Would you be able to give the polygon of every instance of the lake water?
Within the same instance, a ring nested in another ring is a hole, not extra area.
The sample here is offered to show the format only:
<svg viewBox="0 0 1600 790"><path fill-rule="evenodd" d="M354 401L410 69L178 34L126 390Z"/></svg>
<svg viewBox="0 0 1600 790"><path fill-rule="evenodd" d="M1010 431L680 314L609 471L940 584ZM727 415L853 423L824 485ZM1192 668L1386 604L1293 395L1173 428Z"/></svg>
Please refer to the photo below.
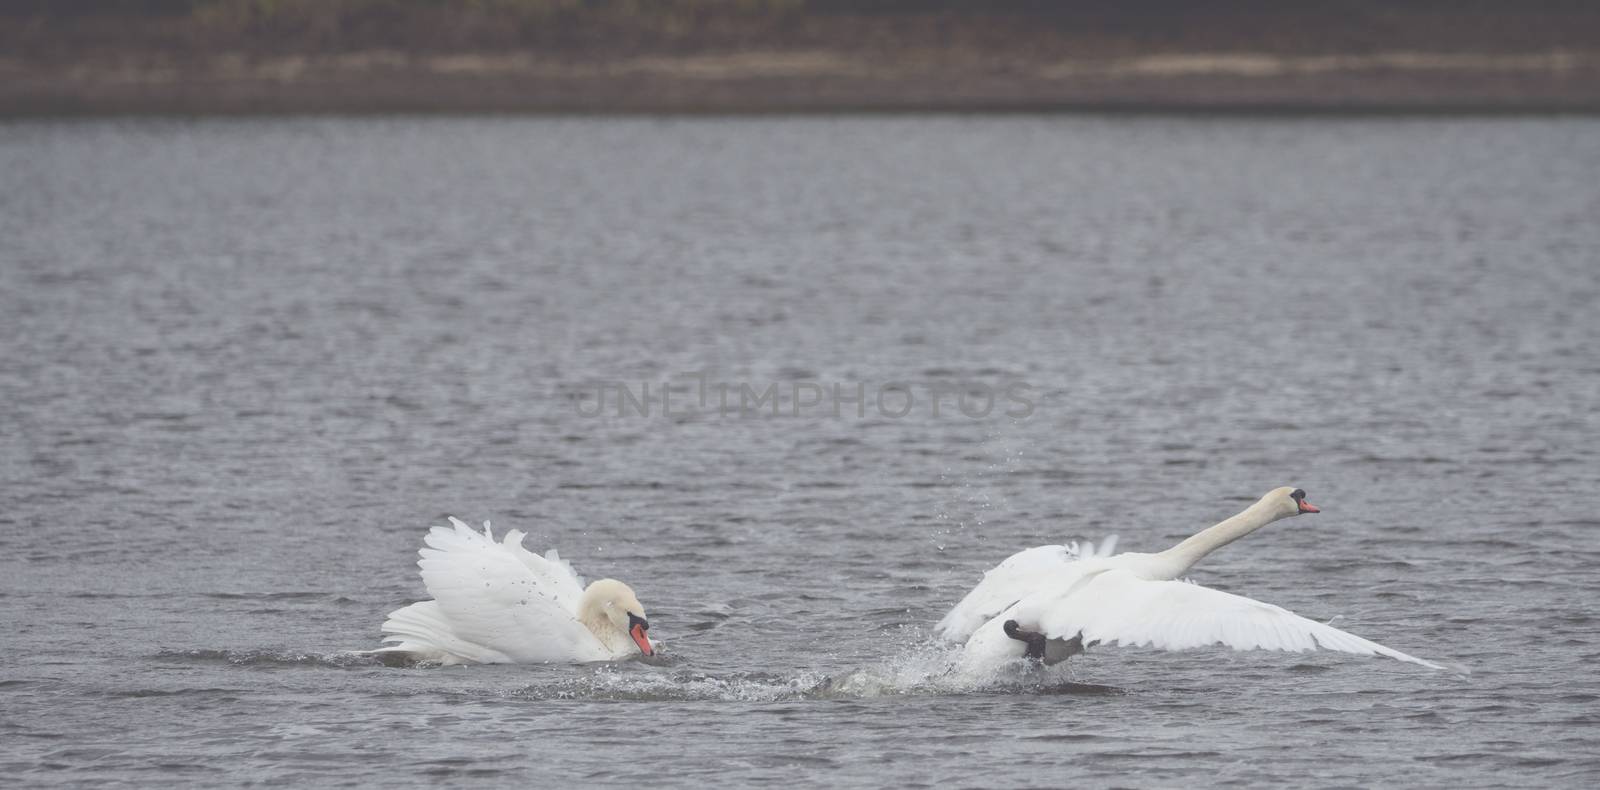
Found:
<svg viewBox="0 0 1600 790"><path fill-rule="evenodd" d="M0 629L0 772L6 786L183 783L692 787L787 783L839 786L1591 786L1600 779L1600 310L1600 121L1593 119L1203 119L1058 116L727 119L467 118L29 121L0 124ZM1471 674L1342 655L1100 649L1056 672L978 686L950 682L930 625L990 567L1018 548L1116 532L1127 550L1159 550L1282 484L1304 487L1324 513L1280 523L1211 557L1195 580L1278 604ZM425 596L414 562L425 529L450 515L528 531L531 548L558 547L585 576L626 579L647 605L662 660L605 667L387 668L351 652L374 647L386 612Z"/></svg>

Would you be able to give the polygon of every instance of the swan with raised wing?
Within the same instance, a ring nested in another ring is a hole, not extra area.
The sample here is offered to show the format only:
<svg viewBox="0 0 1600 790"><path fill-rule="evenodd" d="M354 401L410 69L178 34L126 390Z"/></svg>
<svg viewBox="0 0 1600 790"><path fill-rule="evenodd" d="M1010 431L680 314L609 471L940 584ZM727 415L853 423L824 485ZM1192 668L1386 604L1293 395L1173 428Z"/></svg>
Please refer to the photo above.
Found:
<svg viewBox="0 0 1600 790"><path fill-rule="evenodd" d="M1181 650L1219 644L1238 649L1305 651L1320 648L1356 654L1383 656L1432 668L1441 666L1292 613L1282 608L1178 579L1212 552L1277 520L1319 511L1299 488L1284 487L1273 490L1242 512L1160 553L1112 553L1114 537L1098 548L1091 544L1036 547L1017 553L986 574L984 580L941 620L936 631L945 639L965 642L961 663L968 668L984 668L1025 657L1052 665L1099 643Z"/></svg>
<svg viewBox="0 0 1600 790"><path fill-rule="evenodd" d="M598 580L585 587L574 569L553 550L541 556L522 547L523 531L511 530L497 543L487 521L481 534L452 516L451 527L434 526L428 534L418 563L425 586L434 599L411 604L391 613L382 627L387 645L374 652L380 655L445 664L494 663L580 663L610 661L655 653L644 609L629 586L613 579Z"/></svg>

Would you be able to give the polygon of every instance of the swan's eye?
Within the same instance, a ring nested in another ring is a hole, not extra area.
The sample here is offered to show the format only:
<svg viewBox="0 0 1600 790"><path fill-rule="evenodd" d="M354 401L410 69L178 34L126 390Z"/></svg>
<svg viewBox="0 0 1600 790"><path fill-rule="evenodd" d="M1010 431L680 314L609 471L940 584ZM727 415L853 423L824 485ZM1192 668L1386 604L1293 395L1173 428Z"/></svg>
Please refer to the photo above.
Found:
<svg viewBox="0 0 1600 790"><path fill-rule="evenodd" d="M648 631L650 626L647 620L629 612L629 628L637 627L644 631Z"/></svg>
<svg viewBox="0 0 1600 790"><path fill-rule="evenodd" d="M1298 502L1304 498L1307 494L1301 489L1296 489L1290 494L1291 498Z"/></svg>

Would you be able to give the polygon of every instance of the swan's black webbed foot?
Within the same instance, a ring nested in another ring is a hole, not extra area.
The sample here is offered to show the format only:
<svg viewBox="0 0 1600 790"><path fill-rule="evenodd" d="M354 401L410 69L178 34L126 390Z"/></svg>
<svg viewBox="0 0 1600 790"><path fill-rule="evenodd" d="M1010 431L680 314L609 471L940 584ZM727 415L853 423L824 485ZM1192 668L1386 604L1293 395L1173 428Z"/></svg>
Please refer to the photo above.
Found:
<svg viewBox="0 0 1600 790"><path fill-rule="evenodd" d="M1041 633L1022 630L1016 620L1008 620L1003 623L1003 632L1008 637L1025 643L1026 647L1024 657L1028 659L1042 662L1044 660L1047 641L1047 637Z"/></svg>

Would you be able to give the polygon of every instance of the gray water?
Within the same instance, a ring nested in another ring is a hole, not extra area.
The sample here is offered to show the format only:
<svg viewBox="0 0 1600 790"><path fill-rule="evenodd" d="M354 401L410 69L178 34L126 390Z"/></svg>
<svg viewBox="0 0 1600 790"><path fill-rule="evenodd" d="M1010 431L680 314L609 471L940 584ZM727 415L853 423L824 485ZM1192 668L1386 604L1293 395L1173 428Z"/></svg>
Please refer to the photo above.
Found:
<svg viewBox="0 0 1600 790"><path fill-rule="evenodd" d="M155 783L694 787L781 782L840 786L1586 786L1599 779L1600 533L1600 121L1589 119L902 118L742 120L404 119L22 122L0 125L0 634L0 775L7 786ZM1193 576L1467 671L1451 673L1344 655L1100 649L1060 670L975 686L951 682L929 626L988 568L1020 547L1118 532L1127 550L1160 549L1285 483L1305 488L1324 513L1283 522L1213 556ZM586 576L628 580L648 607L661 660L600 667L389 668L364 658L387 611L426 596L413 564L425 529L451 515L528 531L530 548L558 547ZM779 416L700 407L696 380L759 394L778 383ZM595 398L651 387L650 416Z"/></svg>

